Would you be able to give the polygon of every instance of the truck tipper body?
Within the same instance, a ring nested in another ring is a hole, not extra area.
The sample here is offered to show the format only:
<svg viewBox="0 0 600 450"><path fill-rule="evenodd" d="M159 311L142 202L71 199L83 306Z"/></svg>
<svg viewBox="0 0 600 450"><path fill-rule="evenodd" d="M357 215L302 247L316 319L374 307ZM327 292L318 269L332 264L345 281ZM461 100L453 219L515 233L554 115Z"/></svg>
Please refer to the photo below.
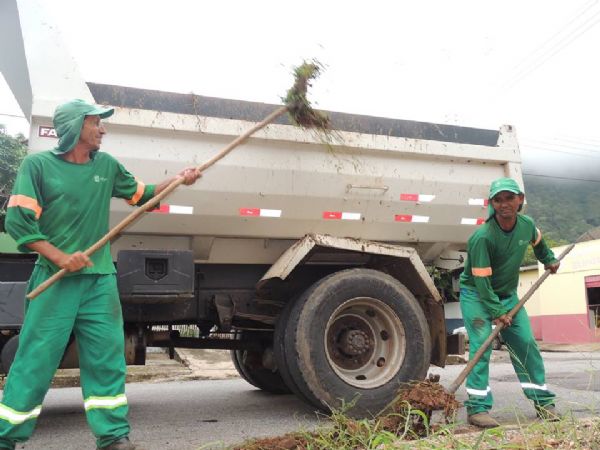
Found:
<svg viewBox="0 0 600 450"><path fill-rule="evenodd" d="M486 194L491 180L508 175L522 182L519 148L512 126L491 130L331 112L332 133L324 134L295 127L284 118L262 130L205 173L194 186L179 188L156 208L130 227L112 245L125 323L128 364L144 364L146 346L214 348L229 349L239 374L258 388L275 393L292 392L317 408L327 409L355 399L354 415L377 413L392 396L399 383L424 377L431 362L443 366L447 352L443 300L427 269L460 270L468 237L486 219ZM56 105L76 97L115 108L115 114L105 121L107 131L101 150L112 154L139 179L152 184L172 176L185 167L199 165L275 109L276 105L85 82L37 2L8 0L0 5L0 41L14 56L0 68L30 122L29 152L48 150L57 144L51 118ZM12 271L0 283L1 302L13 305L31 268L20 256L4 254L1 262ZM6 369L18 341L18 327L13 318L5 336L2 362ZM133 210L123 200L111 202L111 226L119 222ZM177 325L195 325L198 336L183 336L173 328Z"/></svg>

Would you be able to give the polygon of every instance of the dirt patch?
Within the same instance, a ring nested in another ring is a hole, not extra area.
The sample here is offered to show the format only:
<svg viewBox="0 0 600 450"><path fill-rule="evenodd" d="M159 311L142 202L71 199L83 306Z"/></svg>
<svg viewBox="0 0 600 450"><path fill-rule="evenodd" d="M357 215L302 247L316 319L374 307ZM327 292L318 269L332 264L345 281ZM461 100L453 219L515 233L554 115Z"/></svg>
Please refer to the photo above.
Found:
<svg viewBox="0 0 600 450"><path fill-rule="evenodd" d="M447 424L454 420L457 410L461 405L456 399L454 395L447 392L439 382L439 375L430 375L428 380L410 383L402 387L392 403L386 408L385 415L379 417L385 430L392 432L401 428L405 429L409 427L412 435L423 436L429 432L431 427L431 418L433 411L442 411Z"/></svg>

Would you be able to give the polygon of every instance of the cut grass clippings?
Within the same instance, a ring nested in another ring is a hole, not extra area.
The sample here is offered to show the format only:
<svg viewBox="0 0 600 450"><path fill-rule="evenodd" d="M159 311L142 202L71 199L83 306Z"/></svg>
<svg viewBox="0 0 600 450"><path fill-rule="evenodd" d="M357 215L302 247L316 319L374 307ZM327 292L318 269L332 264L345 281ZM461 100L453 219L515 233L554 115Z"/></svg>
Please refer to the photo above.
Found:
<svg viewBox="0 0 600 450"><path fill-rule="evenodd" d="M288 90L286 95L282 100L287 107L291 121L295 124L307 128L315 128L325 131L331 128L329 118L326 114L313 109L307 97L307 90L311 85L311 81L317 77L321 72L322 66L318 61L314 60L309 62L305 61L299 66L294 69L295 84Z"/></svg>
<svg viewBox="0 0 600 450"><path fill-rule="evenodd" d="M236 450L331 450L336 449L355 450L428 449L471 449L475 450L508 449L576 449L587 450L600 449L600 418L594 418L578 420L571 417L565 418L558 422L537 422L526 424L504 426L488 430L479 430L474 427L463 425L432 426L428 428L429 436L420 439L412 433L403 433L407 428L398 429L396 433L384 430L378 420L352 420L340 413L332 414L333 426L323 427L311 432L302 432L290 433L283 436L253 440L232 448Z"/></svg>

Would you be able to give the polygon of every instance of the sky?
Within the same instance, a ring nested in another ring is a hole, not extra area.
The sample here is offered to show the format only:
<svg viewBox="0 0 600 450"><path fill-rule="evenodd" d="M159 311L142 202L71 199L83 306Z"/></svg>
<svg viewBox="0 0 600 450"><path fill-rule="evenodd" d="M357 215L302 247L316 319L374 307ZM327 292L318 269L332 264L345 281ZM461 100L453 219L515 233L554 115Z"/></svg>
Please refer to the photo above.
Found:
<svg viewBox="0 0 600 450"><path fill-rule="evenodd" d="M86 81L278 104L292 80L291 69L305 59L317 59L326 67L322 76L315 82L310 97L318 108L360 114L495 129L506 123L516 127L526 172L546 176L600 180L600 60L597 56L600 39L600 0L405 0L326 0L253 0L172 0L168 1L106 0L91 3L74 0L41 0L51 21L55 22ZM23 115L4 83L0 78L0 113L18 116ZM26 120L0 114L0 122L6 124L10 133L27 130Z"/></svg>

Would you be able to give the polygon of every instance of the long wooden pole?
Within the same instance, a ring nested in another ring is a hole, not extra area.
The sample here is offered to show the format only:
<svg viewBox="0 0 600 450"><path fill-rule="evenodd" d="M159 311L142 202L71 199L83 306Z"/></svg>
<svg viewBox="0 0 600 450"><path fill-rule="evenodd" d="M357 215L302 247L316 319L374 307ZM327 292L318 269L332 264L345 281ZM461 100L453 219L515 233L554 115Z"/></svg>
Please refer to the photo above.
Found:
<svg viewBox="0 0 600 450"><path fill-rule="evenodd" d="M504 327L505 326L501 323L495 327L492 332L484 342L472 358L454 381L448 388L449 393L454 394L461 385L485 352ZM551 272L548 268L543 274L531 287L519 302L518 304L513 307L507 315L511 320L514 316L530 298L533 294L548 277ZM570 244L562 253L558 258L559 262L574 248L575 244Z"/></svg>
<svg viewBox="0 0 600 450"><path fill-rule="evenodd" d="M145 212L152 209L162 200L184 182L184 177L176 177L166 188L143 205L136 209L84 252L88 257L112 240L133 223ZM228 154L235 148L245 142L249 137L287 112L287 106L283 106L274 111L261 122L257 124L235 139L226 147L210 159L202 164L196 167L196 170L203 172ZM27 296L28 299L33 299L61 278L67 273L67 269L61 269L33 290Z"/></svg>

